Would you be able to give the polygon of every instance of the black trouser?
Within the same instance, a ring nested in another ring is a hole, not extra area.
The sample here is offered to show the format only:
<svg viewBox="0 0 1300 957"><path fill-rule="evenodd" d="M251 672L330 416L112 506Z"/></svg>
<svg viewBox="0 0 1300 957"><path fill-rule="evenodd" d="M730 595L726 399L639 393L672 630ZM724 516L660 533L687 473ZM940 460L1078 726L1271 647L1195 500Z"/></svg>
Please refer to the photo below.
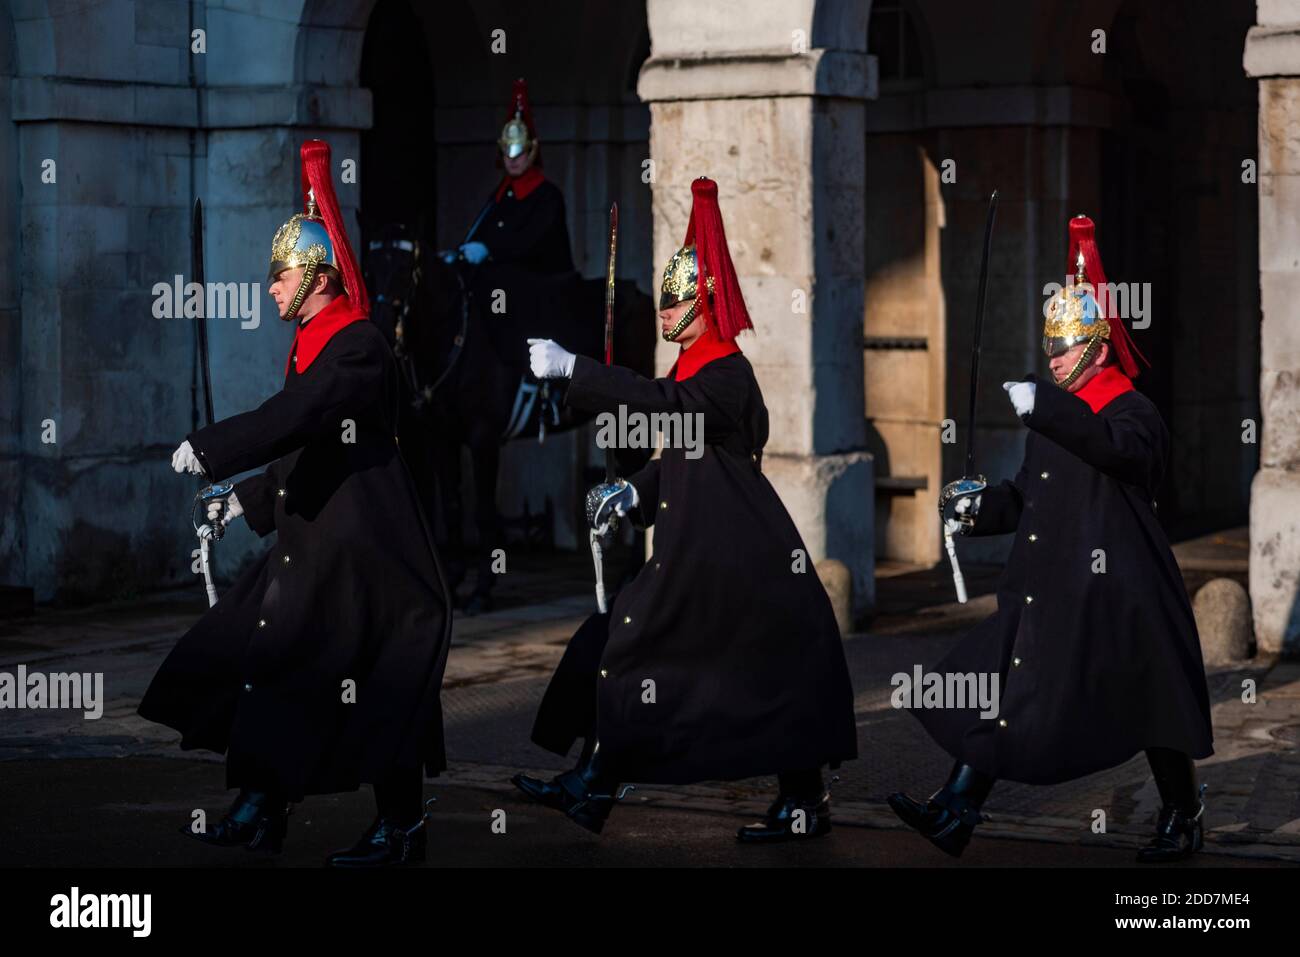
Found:
<svg viewBox="0 0 1300 957"><path fill-rule="evenodd" d="M810 801L819 801L826 791L820 768L801 770L778 773L779 795Z"/></svg>
<svg viewBox="0 0 1300 957"><path fill-rule="evenodd" d="M423 817L423 769L417 768L394 768L373 784L373 788L379 815L389 821L408 828L413 827Z"/></svg>
<svg viewBox="0 0 1300 957"><path fill-rule="evenodd" d="M1163 804L1173 807L1189 815L1194 815L1199 807L1199 797L1197 791L1195 769L1192 759L1184 753L1169 748L1150 748L1145 752Z"/></svg>

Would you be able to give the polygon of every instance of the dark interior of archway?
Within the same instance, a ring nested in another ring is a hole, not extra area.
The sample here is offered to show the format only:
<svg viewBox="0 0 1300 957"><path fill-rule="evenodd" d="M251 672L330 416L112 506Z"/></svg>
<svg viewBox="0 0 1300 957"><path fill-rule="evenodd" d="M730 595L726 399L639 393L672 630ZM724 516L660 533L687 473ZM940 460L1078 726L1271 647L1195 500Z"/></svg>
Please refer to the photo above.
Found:
<svg viewBox="0 0 1300 957"><path fill-rule="evenodd" d="M434 241L436 220L436 166L434 154L434 80L423 27L407 0L379 0L373 10L365 33L359 84L373 94L373 127L361 134L361 207L363 242L383 225L394 222L404 223L428 242Z"/></svg>
<svg viewBox="0 0 1300 957"><path fill-rule="evenodd" d="M1149 327L1133 336L1152 366L1142 368L1138 386L1157 404L1171 432L1173 455L1159 497L1161 519L1175 540L1247 523L1251 478L1258 466L1258 445L1238 440L1243 417L1259 420L1258 392L1260 319L1258 286L1240 278L1258 275L1256 187L1240 182L1240 161L1257 153L1255 84L1241 74L1241 51L1253 19L1252 4L1214 6L1215 27L1171 0L1131 0L1121 8L1110 30L1112 77L1128 104L1128 115L1101 136L1099 241L1110 281L1150 282Z"/></svg>

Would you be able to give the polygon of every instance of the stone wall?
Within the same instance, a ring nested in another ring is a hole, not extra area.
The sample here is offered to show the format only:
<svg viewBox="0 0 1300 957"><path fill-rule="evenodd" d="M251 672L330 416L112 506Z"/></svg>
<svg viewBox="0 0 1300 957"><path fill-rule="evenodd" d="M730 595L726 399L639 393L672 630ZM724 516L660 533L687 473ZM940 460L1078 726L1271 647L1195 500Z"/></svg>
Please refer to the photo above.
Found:
<svg viewBox="0 0 1300 957"><path fill-rule="evenodd" d="M1263 326L1260 392L1263 420L1260 468L1253 481L1250 520L1250 588L1256 640L1261 652L1300 652L1300 322L1294 305L1300 296L1300 7L1298 0L1261 0L1257 8L1258 25L1250 31L1243 58L1248 75L1259 78L1259 252Z"/></svg>

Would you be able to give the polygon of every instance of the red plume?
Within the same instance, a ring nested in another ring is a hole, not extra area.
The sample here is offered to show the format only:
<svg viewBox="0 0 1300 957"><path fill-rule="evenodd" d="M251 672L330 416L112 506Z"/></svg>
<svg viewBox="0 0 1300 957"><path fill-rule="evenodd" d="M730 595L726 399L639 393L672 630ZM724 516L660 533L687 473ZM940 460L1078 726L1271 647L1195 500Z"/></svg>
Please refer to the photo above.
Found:
<svg viewBox="0 0 1300 957"><path fill-rule="evenodd" d="M314 191L315 201L334 248L338 268L346 292L354 308L368 316L370 307L367 290L350 244L332 182L332 167L330 146L322 140L307 140L301 147L304 212L307 208L308 190Z"/></svg>
<svg viewBox="0 0 1300 957"><path fill-rule="evenodd" d="M717 183L705 177L699 177L692 184L693 204L683 245L695 244L699 272L697 290L704 315L711 318L720 338L725 341L733 341L742 330L753 328L729 251L718 200ZM714 283L712 302L706 292L709 277Z"/></svg>
<svg viewBox="0 0 1300 957"><path fill-rule="evenodd" d="M1099 251L1095 239L1095 223L1086 216L1080 215L1072 218L1069 223L1069 241L1068 263L1070 275L1075 275L1078 252L1083 251L1086 278L1094 287L1096 296L1110 327L1110 342L1124 373L1131 379L1137 377L1139 370L1134 354L1150 367L1150 361L1138 350L1120 316L1113 316L1104 288L1106 280Z"/></svg>

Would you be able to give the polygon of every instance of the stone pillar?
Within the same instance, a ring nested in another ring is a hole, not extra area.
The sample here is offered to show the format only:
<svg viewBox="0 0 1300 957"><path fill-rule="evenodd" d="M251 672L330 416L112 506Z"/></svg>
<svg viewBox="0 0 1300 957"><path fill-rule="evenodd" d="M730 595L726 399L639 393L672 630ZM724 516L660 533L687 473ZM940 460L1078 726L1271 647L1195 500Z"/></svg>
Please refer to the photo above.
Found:
<svg viewBox="0 0 1300 957"><path fill-rule="evenodd" d="M1257 646L1261 652L1300 652L1300 320L1295 311L1300 292L1300 0L1258 0L1256 25L1248 34L1244 59L1247 75L1259 78L1259 148L1258 159L1260 287L1263 318L1260 393L1262 417L1260 468L1253 481L1250 512L1250 589Z"/></svg>
<svg viewBox="0 0 1300 957"><path fill-rule="evenodd" d="M658 271L682 241L690 208L690 181L703 174L717 180L732 255L757 332L743 336L740 343L755 368L772 421L764 469L797 524L814 562L829 557L845 562L852 574L855 620L863 622L874 608L873 465L865 446L861 333L864 300L864 101L874 94L875 61L865 53L868 3L699 3L692 0L648 0L651 56L641 71L637 92L651 107L650 151L653 162L654 260ZM659 368L666 371L678 349L661 342Z"/></svg>

